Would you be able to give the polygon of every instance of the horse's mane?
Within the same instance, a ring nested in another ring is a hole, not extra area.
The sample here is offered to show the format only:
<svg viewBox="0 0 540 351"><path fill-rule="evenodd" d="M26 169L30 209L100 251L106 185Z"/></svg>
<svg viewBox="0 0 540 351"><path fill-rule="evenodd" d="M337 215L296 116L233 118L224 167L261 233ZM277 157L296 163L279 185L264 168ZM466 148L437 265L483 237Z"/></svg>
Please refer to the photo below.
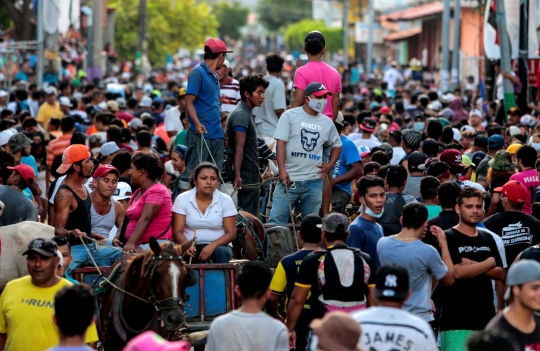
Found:
<svg viewBox="0 0 540 351"><path fill-rule="evenodd" d="M147 252L143 254L137 255L129 264L126 270L124 277L124 286L128 286L127 285L131 279L138 279L143 278L145 274L148 267L150 260L155 254L152 249ZM181 256L182 254L181 245L173 245L170 243L163 243L159 245L161 248L160 255L174 255Z"/></svg>

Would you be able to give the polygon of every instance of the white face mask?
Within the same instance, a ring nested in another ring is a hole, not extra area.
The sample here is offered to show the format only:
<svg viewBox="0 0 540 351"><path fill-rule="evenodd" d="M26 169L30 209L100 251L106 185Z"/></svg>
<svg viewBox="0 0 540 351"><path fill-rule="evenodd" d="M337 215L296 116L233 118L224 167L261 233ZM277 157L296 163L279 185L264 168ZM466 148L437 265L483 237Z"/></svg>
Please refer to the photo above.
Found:
<svg viewBox="0 0 540 351"><path fill-rule="evenodd" d="M320 99L312 99L308 96L309 101L308 106L313 110L319 113L322 113L325 109L327 104L327 100L326 98Z"/></svg>
<svg viewBox="0 0 540 351"><path fill-rule="evenodd" d="M364 198L364 205L366 214L373 218L374 218L378 219L382 217L384 213L384 206L382 210L379 214L374 213L367 205Z"/></svg>
<svg viewBox="0 0 540 351"><path fill-rule="evenodd" d="M537 152L540 151L540 143L535 143L534 141L531 145Z"/></svg>

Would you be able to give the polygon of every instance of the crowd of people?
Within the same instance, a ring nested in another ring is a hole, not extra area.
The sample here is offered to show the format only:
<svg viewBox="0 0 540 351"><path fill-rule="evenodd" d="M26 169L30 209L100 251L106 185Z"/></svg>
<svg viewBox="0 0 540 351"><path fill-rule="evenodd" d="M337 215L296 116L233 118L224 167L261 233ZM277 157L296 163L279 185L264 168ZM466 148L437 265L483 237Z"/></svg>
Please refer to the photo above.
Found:
<svg viewBox="0 0 540 351"><path fill-rule="evenodd" d="M61 350L87 350L86 344L98 341L90 311L91 291L72 285L74 269L91 265L110 266L125 253L149 251L149 239L180 244L194 240L194 245L183 254L198 262L227 263L232 260L238 210L243 210L274 226L300 220L301 249L282 259L273 273L265 262L247 262L239 271L235 293L243 299L240 309L215 319L209 331L207 350L483 350L540 350L540 293L540 123L536 116L540 108L504 110L502 87L505 78L519 86L519 80L495 63L498 101L484 103L472 78L452 92L439 92L430 82L399 68L390 60L380 80L366 79L351 84L351 70L346 81L338 71L323 61L327 39L315 30L306 36L303 48L309 61L296 70L291 88L281 79L285 60L275 53L266 57L267 74L247 74L236 80L226 57L230 51L222 40L211 38L205 42L203 61L191 70L185 82L171 81L163 92L152 78L118 90L118 84L60 82L41 89L15 84L12 92L0 90L0 226L40 220L54 227L55 239L35 239L25 252L30 276L9 282L0 299L0 347L10 350L44 350L60 342ZM128 350L139 350L142 344L161 341L145 333L128 345ZM80 315L70 316L68 305L82 308ZM25 331L35 328L35 337L28 338Z"/></svg>

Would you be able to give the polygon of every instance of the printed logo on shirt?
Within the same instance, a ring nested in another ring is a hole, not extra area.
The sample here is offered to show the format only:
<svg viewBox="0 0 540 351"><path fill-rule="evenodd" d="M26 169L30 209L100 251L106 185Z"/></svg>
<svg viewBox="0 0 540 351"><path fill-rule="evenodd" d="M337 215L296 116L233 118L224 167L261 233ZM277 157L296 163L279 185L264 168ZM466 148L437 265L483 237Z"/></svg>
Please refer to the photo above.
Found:
<svg viewBox="0 0 540 351"><path fill-rule="evenodd" d="M22 299L21 303L25 304L29 306L43 307L50 308L54 308L54 302L44 300L32 299Z"/></svg>
<svg viewBox="0 0 540 351"><path fill-rule="evenodd" d="M535 183L539 182L539 179L537 175L533 175L535 176L524 177L523 179L523 183Z"/></svg>
<svg viewBox="0 0 540 351"><path fill-rule="evenodd" d="M405 334L398 333L394 331L380 332L374 332L368 331L363 334L362 338L363 344L367 346L369 351L389 350L394 351L405 351L414 350L414 341L410 339L409 340ZM389 349L390 346L393 349Z"/></svg>
<svg viewBox="0 0 540 351"><path fill-rule="evenodd" d="M320 136L320 132L312 132L302 128L301 133L301 140L302 146L305 151L310 152L314 150L318 143L318 140Z"/></svg>
<svg viewBox="0 0 540 351"><path fill-rule="evenodd" d="M532 245L533 236L530 232L530 228L526 227L523 227L521 222L516 223L508 225L508 226L502 229L502 233L501 238L505 246L509 246L514 245L525 243L531 245Z"/></svg>
<svg viewBox="0 0 540 351"><path fill-rule="evenodd" d="M478 252L485 251L489 252L491 251L489 247L485 246L480 247L472 246L462 246L457 249L459 249L459 253L461 253L466 252L464 253L473 252Z"/></svg>

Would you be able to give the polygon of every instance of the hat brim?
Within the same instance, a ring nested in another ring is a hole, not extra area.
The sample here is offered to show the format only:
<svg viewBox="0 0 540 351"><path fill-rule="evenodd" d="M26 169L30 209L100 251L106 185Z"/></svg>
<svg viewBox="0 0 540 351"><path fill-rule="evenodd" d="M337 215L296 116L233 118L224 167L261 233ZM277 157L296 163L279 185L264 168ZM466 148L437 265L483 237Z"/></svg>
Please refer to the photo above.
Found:
<svg viewBox="0 0 540 351"><path fill-rule="evenodd" d="M51 257L57 254L53 253L51 253L42 249L38 248L32 248L34 249L29 249L22 253L23 256L26 255L31 252L35 252L40 254L46 257Z"/></svg>
<svg viewBox="0 0 540 351"><path fill-rule="evenodd" d="M60 174L65 174L69 169L72 165L74 163L68 163L70 164L64 163L63 163L57 168L57 172Z"/></svg>
<svg viewBox="0 0 540 351"><path fill-rule="evenodd" d="M376 288L374 290L374 295L379 299L389 299L400 300L404 300L408 297L409 293L409 291L404 291L400 292L392 291L395 293L391 296L384 292L391 289L385 289L383 290Z"/></svg>
<svg viewBox="0 0 540 351"><path fill-rule="evenodd" d="M123 196L112 196L113 199L117 201L128 200L132 197L131 196L125 195Z"/></svg>
<svg viewBox="0 0 540 351"><path fill-rule="evenodd" d="M332 93L327 90L318 90L320 91L313 92L312 95L319 97L321 97L325 95L329 95L332 96Z"/></svg>

